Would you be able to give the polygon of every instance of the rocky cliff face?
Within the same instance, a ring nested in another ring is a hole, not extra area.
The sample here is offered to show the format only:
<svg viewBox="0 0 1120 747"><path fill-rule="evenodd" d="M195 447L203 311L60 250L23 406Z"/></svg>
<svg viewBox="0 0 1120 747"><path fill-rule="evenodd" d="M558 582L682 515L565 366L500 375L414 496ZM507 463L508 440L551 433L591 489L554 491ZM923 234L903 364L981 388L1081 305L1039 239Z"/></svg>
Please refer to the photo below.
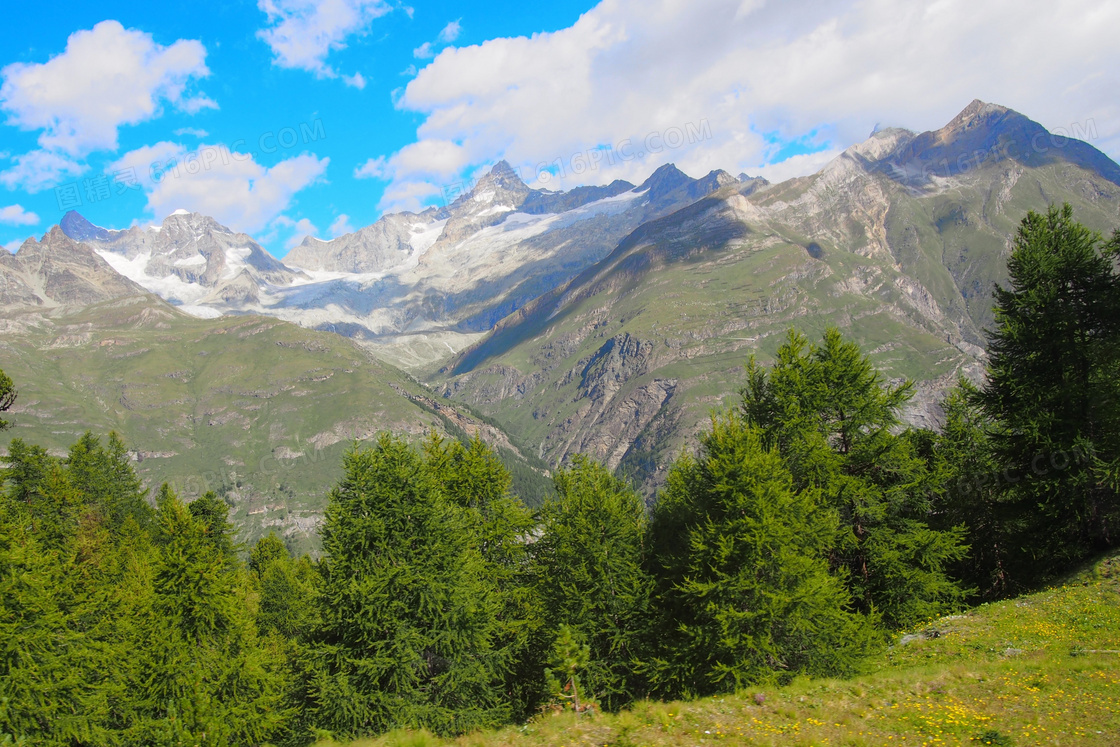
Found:
<svg viewBox="0 0 1120 747"><path fill-rule="evenodd" d="M0 251L0 307L6 311L24 310L47 311L78 308L123 296L147 293L144 289L116 272L86 244L73 241L57 225L39 241L28 239L15 255Z"/></svg>

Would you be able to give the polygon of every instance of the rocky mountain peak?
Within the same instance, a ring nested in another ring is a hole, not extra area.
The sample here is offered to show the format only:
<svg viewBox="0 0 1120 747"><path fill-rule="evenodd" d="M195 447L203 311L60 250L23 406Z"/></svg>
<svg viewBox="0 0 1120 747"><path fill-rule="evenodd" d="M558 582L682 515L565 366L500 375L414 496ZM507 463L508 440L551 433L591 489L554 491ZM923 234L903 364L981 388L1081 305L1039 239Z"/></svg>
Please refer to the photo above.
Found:
<svg viewBox="0 0 1120 747"><path fill-rule="evenodd" d="M926 183L934 176L946 178L973 172L985 165L1011 160L1027 167L1038 167L1060 161L1070 162L1120 186L1120 166L1088 143L1063 135L1053 135L1040 124L1007 107L974 100L946 125L938 130L922 133L903 143L883 161L889 162L897 178L911 183Z"/></svg>
<svg viewBox="0 0 1120 747"><path fill-rule="evenodd" d="M693 180L677 168L672 162L656 169L650 177L638 187L636 191L648 191L649 200L657 200L680 188L691 184Z"/></svg>
<svg viewBox="0 0 1120 747"><path fill-rule="evenodd" d="M471 190L450 205L448 211L449 218L442 235L443 240L457 241L482 228L502 222L508 214L518 210L533 193L507 162L503 160L496 164L489 173L480 178Z"/></svg>
<svg viewBox="0 0 1120 747"><path fill-rule="evenodd" d="M763 177L752 177L742 172L739 177L739 195L748 196L759 190L769 186L771 183Z"/></svg>
<svg viewBox="0 0 1120 747"><path fill-rule="evenodd" d="M208 232L228 234L234 234L235 232L211 217L197 212L191 212L181 209L173 212L164 219L161 225L163 229L173 232L187 232L196 236L201 233Z"/></svg>
<svg viewBox="0 0 1120 747"><path fill-rule="evenodd" d="M39 249L56 253L78 254L85 256L93 253L91 248L67 235L60 225L54 225L35 246ZM24 246L32 246L25 242Z"/></svg>
<svg viewBox="0 0 1120 747"><path fill-rule="evenodd" d="M508 162L503 159L496 163L489 172L489 176L493 178L512 178L521 181L516 172Z"/></svg>
<svg viewBox="0 0 1120 747"><path fill-rule="evenodd" d="M959 132L997 120L1001 117L1010 113L1017 114L1006 107L985 102L975 98L971 103L967 106L952 120L937 132L947 135Z"/></svg>
<svg viewBox="0 0 1120 747"><path fill-rule="evenodd" d="M738 179L722 169L715 169L708 174L697 181L698 183L703 185L709 191L713 191L729 185L738 183Z"/></svg>
<svg viewBox="0 0 1120 747"><path fill-rule="evenodd" d="M65 235L76 241L86 241L93 240L106 241L111 239L116 232L94 225L75 210L70 210L63 217L59 225Z"/></svg>
<svg viewBox="0 0 1120 747"><path fill-rule="evenodd" d="M117 273L85 243L80 243L66 235L60 226L55 225L40 240L28 239L16 254L0 264L0 309L45 309L57 307L80 307L112 298L144 292L142 288Z"/></svg>
<svg viewBox="0 0 1120 747"><path fill-rule="evenodd" d="M472 190L461 200L481 203L504 204L514 208L519 207L531 191L506 160L502 160L495 165L489 173L480 178Z"/></svg>

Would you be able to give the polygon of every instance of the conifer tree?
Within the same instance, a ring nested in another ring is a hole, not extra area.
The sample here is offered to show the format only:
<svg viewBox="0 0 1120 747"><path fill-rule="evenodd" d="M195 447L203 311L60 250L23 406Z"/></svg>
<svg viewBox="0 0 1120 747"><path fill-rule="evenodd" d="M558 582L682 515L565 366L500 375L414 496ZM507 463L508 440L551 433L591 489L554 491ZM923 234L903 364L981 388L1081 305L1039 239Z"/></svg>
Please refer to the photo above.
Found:
<svg viewBox="0 0 1120 747"><path fill-rule="evenodd" d="M259 582L260 596L257 615L258 628L262 634L276 633L285 639L295 641L304 640L312 624L316 591L313 566L294 559L279 559L267 564Z"/></svg>
<svg viewBox="0 0 1120 747"><path fill-rule="evenodd" d="M509 714L500 687L506 663L491 644L499 633L496 598L463 510L449 500L419 454L406 443L385 434L371 449L351 451L344 459L345 476L331 494L323 530L322 580L317 606L318 618L303 655L301 669L305 727L325 729L342 738L374 734L397 728L425 728L440 734L459 733L504 722Z"/></svg>
<svg viewBox="0 0 1120 747"><path fill-rule="evenodd" d="M748 423L759 428L765 443L777 447L793 477L796 490L818 488L823 491L825 504L839 511L841 532L831 554L834 568L845 569L855 605L864 612L879 611L885 624L896 629L930 617L958 604L964 593L946 570L966 554L961 527L936 530L928 525L937 484L931 468L919 445L930 440L900 426L898 412L913 394L911 381L889 386L854 342L845 341L836 329L828 329L820 346L810 346L805 336L791 330L770 371L751 359L741 409Z"/></svg>
<svg viewBox="0 0 1120 747"><path fill-rule="evenodd" d="M259 540L250 550L248 565L249 570L259 577L263 575L266 568L274 561L290 560L291 556L284 542L273 531L271 531Z"/></svg>
<svg viewBox="0 0 1120 747"><path fill-rule="evenodd" d="M131 516L141 526L149 525L154 515L146 500L147 491L133 469L123 442L115 432L109 433L107 446L102 446L99 438L87 431L70 449L66 463L66 467L72 483L83 495L85 504L98 510L108 523L111 530L118 533L127 516Z"/></svg>
<svg viewBox="0 0 1120 747"><path fill-rule="evenodd" d="M259 644L235 562L215 543L207 528L164 485L157 517L158 548L148 606L142 610L132 645L139 655L132 665L133 713L125 731L125 740L133 743L248 744L264 742L282 727L285 714L280 707L280 667Z"/></svg>
<svg viewBox="0 0 1120 747"><path fill-rule="evenodd" d="M0 742L58 745L111 743L110 705L116 652L99 633L99 621L106 616L106 590L90 580L78 561L76 531L68 523L30 522L29 505L14 503L9 498L0 505ZM35 503L59 505L72 500L72 488L59 477L58 464L50 464L47 477L35 488ZM49 495L56 488L67 494L58 498Z"/></svg>
<svg viewBox="0 0 1120 747"><path fill-rule="evenodd" d="M0 372L0 413L8 411L15 402L17 394L14 383L1 369ZM2 418L0 418L0 431L7 429L10 424Z"/></svg>
<svg viewBox="0 0 1120 747"><path fill-rule="evenodd" d="M231 560L235 557L236 552L233 536L234 529L232 524L228 521L229 505L212 491L208 491L188 505L188 510L201 526L209 541L222 555Z"/></svg>
<svg viewBox="0 0 1120 747"><path fill-rule="evenodd" d="M9 447L9 455L3 459L8 463L6 493L14 517L17 513L26 521L30 532L45 549L56 549L63 547L76 532L84 505L83 496L73 485L62 462L48 454L43 447L26 445L21 439L13 439Z"/></svg>
<svg viewBox="0 0 1120 747"><path fill-rule="evenodd" d="M580 684L581 674L587 667L590 662L590 647L580 639L568 624L561 624L553 648L552 658L547 674L549 688L555 699L562 701L570 701L574 711L580 712L592 707L585 701L581 702L581 688Z"/></svg>
<svg viewBox="0 0 1120 747"><path fill-rule="evenodd" d="M600 465L578 454L569 468L558 470L554 475L557 497L541 510L541 538L532 546L534 583L542 608L544 639L536 649L547 657L563 624L589 645L590 657L582 678L585 698L597 700L605 710L617 710L645 693L645 684L637 668L643 653L642 644L649 625L649 604L652 582L644 567L646 519L644 503L634 490ZM541 662L537 672L542 670L547 660Z"/></svg>
<svg viewBox="0 0 1120 747"><path fill-rule="evenodd" d="M1120 231L1108 243L1073 219L1071 207L1051 207L1046 215L1030 212L1021 224L1008 265L1009 286L995 288L995 330L989 333L989 376L981 396L985 413L997 426L991 441L1008 485L1001 498L1007 508L1007 527L1014 535L1016 559L1025 578L1042 578L1118 541L1120 525L1120 383L1120 275L1115 264L1120 252Z"/></svg>
<svg viewBox="0 0 1120 747"><path fill-rule="evenodd" d="M763 448L758 428L746 425L735 412L713 419L711 431L703 436L699 459L683 456L672 468L666 489L658 499L651 528L651 564L656 581L656 653L648 667L656 692L669 698L725 693L755 682L785 681L799 674L834 676L849 673L872 645L874 619L851 613L843 576L830 573L827 554L836 546L839 529L836 509L827 508L818 488L797 489L777 450Z"/></svg>
<svg viewBox="0 0 1120 747"><path fill-rule="evenodd" d="M944 423L935 443L935 460L938 489L934 524L941 529L966 526L966 541L970 549L967 558L955 564L954 575L974 587L983 598L993 598L1005 595L1017 587L1012 574L1015 554L1009 505L1001 499L1007 483L994 452L992 437L997 426L985 415L978 399L979 389L963 378L942 403Z"/></svg>
<svg viewBox="0 0 1120 747"><path fill-rule="evenodd" d="M458 440L442 438L433 431L424 444L424 456L428 470L440 483L448 499L461 508L473 533L472 544L477 547L496 593L499 632L492 644L508 662L503 695L518 717L528 717L542 695L537 656L531 651L542 624L528 573L528 543L536 524L532 512L510 494L511 476L494 452L476 435L465 445Z"/></svg>
<svg viewBox="0 0 1120 747"><path fill-rule="evenodd" d="M259 631L263 634L276 634L289 641L303 641L311 628L317 590L315 586L316 572L309 558L293 559L284 544L273 531L255 543L250 552L248 567L259 594L257 621Z"/></svg>

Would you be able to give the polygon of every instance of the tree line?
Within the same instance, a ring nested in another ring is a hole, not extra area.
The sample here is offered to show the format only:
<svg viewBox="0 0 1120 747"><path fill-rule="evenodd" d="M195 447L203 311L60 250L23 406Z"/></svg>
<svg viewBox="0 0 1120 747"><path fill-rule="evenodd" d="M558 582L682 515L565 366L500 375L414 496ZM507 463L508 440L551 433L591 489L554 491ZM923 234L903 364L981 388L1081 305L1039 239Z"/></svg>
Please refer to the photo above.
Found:
<svg viewBox="0 0 1120 747"><path fill-rule="evenodd" d="M1009 261L1009 284L997 289L987 380L978 386L964 381L944 401L945 425L937 432L907 426L900 419L914 386L886 380L858 346L831 329L816 343L792 330L769 367L750 359L738 405L714 416L695 453L680 455L650 510L628 482L579 455L554 473L555 498L532 512L511 493L509 471L483 442L430 435L417 445L388 434L344 456L344 476L328 495L320 558L293 557L275 534L246 549L237 544L225 501L210 492L186 505L166 484L149 497L117 436L84 435L62 458L15 438L6 457L0 526L0 740L52 745L307 744L328 734L342 740L410 727L450 735L516 722L548 709L618 710L641 698L691 698L809 676L848 676L897 632L978 600L1013 594L1046 581L1115 543L1120 511L1120 272L1120 234L1107 241L1076 223L1067 207L1024 219ZM0 373L0 412L14 402L14 384Z"/></svg>

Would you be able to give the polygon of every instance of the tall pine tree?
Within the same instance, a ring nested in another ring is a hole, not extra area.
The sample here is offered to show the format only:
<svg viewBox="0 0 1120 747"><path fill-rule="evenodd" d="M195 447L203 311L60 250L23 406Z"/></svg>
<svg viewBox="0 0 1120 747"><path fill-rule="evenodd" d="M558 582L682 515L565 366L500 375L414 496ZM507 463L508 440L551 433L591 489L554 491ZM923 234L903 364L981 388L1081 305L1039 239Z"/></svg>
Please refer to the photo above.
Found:
<svg viewBox="0 0 1120 747"><path fill-rule="evenodd" d="M656 647L648 669L658 694L669 697L697 696L730 691L758 682L786 681L799 674L834 676L849 673L874 642L874 620L852 613L843 575L830 573L828 555L836 545L839 531L837 511L824 505L819 488L797 489L777 450L764 448L757 427L745 425L737 412L713 419L712 430L703 436L699 459L684 456L675 464L657 504L651 529L651 565L657 581Z"/></svg>
<svg viewBox="0 0 1120 747"><path fill-rule="evenodd" d="M103 447L99 438L88 431L70 448L66 464L72 483L85 495L85 503L99 512L107 522L111 531L119 532L128 516L141 526L148 526L153 518L153 511L146 501L147 491L133 469L123 442L115 432L109 433L107 445Z"/></svg>
<svg viewBox="0 0 1120 747"><path fill-rule="evenodd" d="M433 431L424 444L426 467L440 483L447 498L462 510L473 533L473 543L478 549L497 596L499 631L492 645L501 652L509 667L505 673L504 697L511 706L515 717L528 717L541 696L540 675L532 649L542 624L530 581L528 547L536 524L532 512L510 493L511 475L493 451L477 435L464 445L460 440L442 438Z"/></svg>
<svg viewBox="0 0 1120 747"><path fill-rule="evenodd" d="M206 526L165 486L162 490L156 525L158 553L150 579L150 592L136 608L138 618L133 629L131 670L131 710L125 732L126 742L138 744L166 744L183 743L209 745L254 744L268 740L283 727L280 666L259 643L256 628L247 604L247 592L237 561L227 555Z"/></svg>
<svg viewBox="0 0 1120 747"><path fill-rule="evenodd" d="M938 485L936 503L932 524L942 529L964 526L970 551L968 557L954 565L954 575L974 587L981 598L995 598L1016 591L1017 581L1013 574L1015 558L1012 518L1005 500L1006 477L994 452L992 442L997 425L988 418L979 403L977 386L962 378L941 404L944 414L944 423L934 443L934 462Z"/></svg>
<svg viewBox="0 0 1120 747"><path fill-rule="evenodd" d="M502 676L507 664L492 644L500 632L496 594L473 540L474 534L464 511L450 500L419 454L407 443L385 435L371 449L351 451L344 459L345 477L331 493L323 531L322 579L317 621L303 655L301 671L305 725L348 737L376 734L396 728L425 728L444 735L500 724L509 716L502 694Z"/></svg>
<svg viewBox="0 0 1120 747"><path fill-rule="evenodd" d="M995 330L989 333L989 376L981 396L985 413L998 427L991 434L996 457L1007 480L1002 498L1007 513L1006 528L1013 533L1019 571L1025 578L1044 578L1093 552L1115 545L1120 531L1120 359L1120 275L1115 264L1120 252L1120 232L1108 242L1073 219L1071 207L1051 208L1045 215L1030 212L1021 224L1008 265L1009 286L995 288Z"/></svg>
<svg viewBox="0 0 1120 747"><path fill-rule="evenodd" d="M796 489L820 488L826 505L839 512L841 531L831 556L834 568L845 570L856 607L864 612L877 611L890 628L901 628L947 610L961 601L963 592L946 571L964 556L963 530L957 527L941 530L929 526L937 484L922 446L929 439L900 426L899 411L912 395L912 383L888 385L855 343L845 340L836 329L828 329L820 346L811 346L804 336L792 330L769 371L751 358L741 409L748 423L758 427L766 444L776 446L794 477Z"/></svg>
<svg viewBox="0 0 1120 747"><path fill-rule="evenodd" d="M542 608L544 637L537 650L543 658L536 671L543 671L563 624L588 645L591 657L581 677L585 699L596 699L607 710L617 710L647 691L637 667L643 655L642 645L650 622L649 609L652 581L644 567L646 518L644 502L631 487L613 476L605 467L578 455L569 468L555 472L556 497L541 510L541 537L532 547L534 581Z"/></svg>

